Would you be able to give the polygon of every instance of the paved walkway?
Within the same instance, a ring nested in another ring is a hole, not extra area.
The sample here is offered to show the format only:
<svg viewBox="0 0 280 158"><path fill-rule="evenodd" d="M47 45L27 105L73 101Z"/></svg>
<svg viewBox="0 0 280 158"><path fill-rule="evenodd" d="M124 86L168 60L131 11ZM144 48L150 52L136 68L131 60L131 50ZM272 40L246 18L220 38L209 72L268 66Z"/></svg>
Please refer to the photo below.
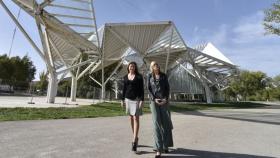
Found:
<svg viewBox="0 0 280 158"><path fill-rule="evenodd" d="M38 121L28 121L0 122L0 157L3 158L151 158L155 156L152 150L153 141L152 134L151 114L145 114L141 119L141 127L139 139L140 145L138 155L130 151L131 138L132 136L127 117L96 118L88 119L50 120ZM182 113L172 113L172 117L174 125L174 141L175 145L170 154L165 154L163 157L178 158L265 158L280 157L280 109L245 109L227 110L205 111Z"/></svg>
<svg viewBox="0 0 280 158"><path fill-rule="evenodd" d="M71 103L70 98L58 97L56 97L55 102L54 104L46 103L46 97L44 96L39 96L33 97L33 100L31 97L21 96L0 96L0 107L6 107L10 108L19 107L35 107L39 108L58 107L76 107L80 105L88 105L99 102L99 100L87 99L76 99L76 102L72 102ZM28 102L31 102L31 99L34 104L28 104Z"/></svg>

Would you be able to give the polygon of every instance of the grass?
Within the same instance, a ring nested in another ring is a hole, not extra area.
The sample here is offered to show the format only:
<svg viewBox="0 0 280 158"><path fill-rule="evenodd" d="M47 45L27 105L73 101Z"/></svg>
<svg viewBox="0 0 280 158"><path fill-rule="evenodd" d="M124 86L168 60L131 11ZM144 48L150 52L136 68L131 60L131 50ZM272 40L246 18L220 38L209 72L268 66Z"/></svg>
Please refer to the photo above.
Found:
<svg viewBox="0 0 280 158"><path fill-rule="evenodd" d="M0 108L0 121L4 121L25 120L37 120L58 119L83 118L107 117L126 115L124 109L120 108L120 104L114 103L103 103L101 104L91 105L78 107L68 108L64 107L54 108ZM148 107L144 107L143 112L145 113L149 112L149 108Z"/></svg>
<svg viewBox="0 0 280 158"><path fill-rule="evenodd" d="M59 108L0 108L0 121L4 121L27 120L37 120L58 119L82 118L108 117L117 116L121 116L126 115L124 109L121 108L119 103L103 103L101 104L92 105L70 108L61 107ZM215 109L234 108L254 108L266 106L267 105L262 104L246 102L241 103L232 103L210 104L201 104L187 103L189 104L180 103L172 104L170 110L176 112L192 111L199 110ZM151 111L146 103L143 109L143 113L148 113Z"/></svg>

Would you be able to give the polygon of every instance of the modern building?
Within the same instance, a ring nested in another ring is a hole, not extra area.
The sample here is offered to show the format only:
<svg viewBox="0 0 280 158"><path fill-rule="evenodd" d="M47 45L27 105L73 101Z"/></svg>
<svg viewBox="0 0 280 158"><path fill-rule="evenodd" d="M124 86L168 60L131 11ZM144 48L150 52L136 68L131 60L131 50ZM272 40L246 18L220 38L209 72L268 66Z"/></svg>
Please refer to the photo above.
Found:
<svg viewBox="0 0 280 158"><path fill-rule="evenodd" d="M216 48L213 44L209 43L193 48L189 47L178 31L174 23L170 21L150 22L122 23L107 23L97 30L93 2L92 0L67 1L39 0L12 0L16 5L33 17L36 23L43 47L41 48L37 45L5 4L5 0L1 0L0 3L5 10L41 57L47 66L49 74L49 82L47 98L47 102L54 103L58 84L68 73L72 76L71 97L72 102L76 100L77 81L84 75L89 75L102 89L101 99L105 99L105 86L111 80L119 81L125 72L124 66L130 61L136 61L140 67L143 74L147 74L149 70L149 65L151 61L157 61L163 71L168 74L171 86L171 99L178 100L205 101L210 103L214 100L219 100L221 91L227 87L227 81L236 71L237 67ZM113 64L117 65L109 77L105 78L104 73L104 68ZM100 83L90 75L98 71L102 69L102 80ZM116 97L118 93L120 85L116 82L115 87ZM87 66L81 71L81 66ZM87 59L82 58L86 55Z"/></svg>

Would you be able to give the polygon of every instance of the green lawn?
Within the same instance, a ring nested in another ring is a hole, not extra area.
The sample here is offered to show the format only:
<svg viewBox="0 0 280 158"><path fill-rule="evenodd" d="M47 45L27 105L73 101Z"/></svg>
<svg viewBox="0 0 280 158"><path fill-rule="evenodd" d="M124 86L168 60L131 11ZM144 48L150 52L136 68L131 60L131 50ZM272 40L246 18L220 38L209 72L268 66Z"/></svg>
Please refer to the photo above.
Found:
<svg viewBox="0 0 280 158"><path fill-rule="evenodd" d="M116 103L103 103L101 104L91 105L72 108L63 108L65 107L57 108L0 108L0 121L26 120L36 120L57 119L81 118L107 117L118 116L125 115L125 111L120 106L120 104ZM199 110L229 108L253 108L265 106L266 105L254 103L245 102L247 103L232 103L210 104L201 104L187 103L189 104L180 103L174 104L170 106L171 111L178 112L190 111ZM146 113L150 112L148 105L145 105L143 112Z"/></svg>

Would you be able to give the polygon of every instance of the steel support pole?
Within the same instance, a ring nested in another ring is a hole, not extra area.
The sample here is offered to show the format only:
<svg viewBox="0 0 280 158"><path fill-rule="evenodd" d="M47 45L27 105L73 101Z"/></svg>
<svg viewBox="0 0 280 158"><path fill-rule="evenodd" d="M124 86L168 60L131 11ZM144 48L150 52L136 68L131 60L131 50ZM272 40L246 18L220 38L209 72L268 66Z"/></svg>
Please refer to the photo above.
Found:
<svg viewBox="0 0 280 158"><path fill-rule="evenodd" d="M71 96L71 101L74 102L76 101L76 97L77 87L77 77L74 75L72 75L71 90L71 94L70 98Z"/></svg>
<svg viewBox="0 0 280 158"><path fill-rule="evenodd" d="M173 24L171 27L171 34L169 44L167 55L165 67L165 73L167 73L167 71L169 60L170 52L172 44L173 36Z"/></svg>
<svg viewBox="0 0 280 158"><path fill-rule="evenodd" d="M123 62L123 60L121 60L117 66L115 68L108 78L106 80L104 84L106 85L107 83L116 72L122 64Z"/></svg>
<svg viewBox="0 0 280 158"><path fill-rule="evenodd" d="M102 84L101 82L102 86L101 101L104 102L105 100L105 89L106 91L105 87L104 74L105 73L104 70L104 54L102 54L102 59L101 63L102 71L102 82L101 80Z"/></svg>
<svg viewBox="0 0 280 158"><path fill-rule="evenodd" d="M95 79L91 76L89 76L91 79L101 87L102 87L102 84Z"/></svg>
<svg viewBox="0 0 280 158"><path fill-rule="evenodd" d="M96 33L97 41L98 48L100 48L100 44L99 35L98 33L96 19L95 12L93 4L93 0L90 1L91 5L90 5L92 12L92 17L94 20L93 19L94 23L94 28Z"/></svg>
<svg viewBox="0 0 280 158"><path fill-rule="evenodd" d="M118 99L118 83L116 79L115 82L115 99Z"/></svg>
<svg viewBox="0 0 280 158"><path fill-rule="evenodd" d="M207 81L203 76L203 74L202 74L200 69L195 65L193 65L194 70L195 68L196 75L199 80L202 84L204 88L206 100L207 103L212 103L212 93L210 89L210 87L207 83Z"/></svg>
<svg viewBox="0 0 280 158"><path fill-rule="evenodd" d="M202 80L205 91L206 101L208 103L212 103L212 97L210 88L206 82L202 79L203 81Z"/></svg>
<svg viewBox="0 0 280 158"><path fill-rule="evenodd" d="M47 98L47 103L54 103L55 101L55 97L57 93L57 89L58 85L57 80L57 75L55 71L51 71L53 72L49 72L49 81L48 85Z"/></svg>
<svg viewBox="0 0 280 158"><path fill-rule="evenodd" d="M70 97L72 102L75 102L76 101L76 97L77 87L78 76L80 72L80 68L79 66L76 72L76 74L70 73L72 74L71 77L72 75L71 88L71 93ZM82 61L82 56L79 61L80 64Z"/></svg>

